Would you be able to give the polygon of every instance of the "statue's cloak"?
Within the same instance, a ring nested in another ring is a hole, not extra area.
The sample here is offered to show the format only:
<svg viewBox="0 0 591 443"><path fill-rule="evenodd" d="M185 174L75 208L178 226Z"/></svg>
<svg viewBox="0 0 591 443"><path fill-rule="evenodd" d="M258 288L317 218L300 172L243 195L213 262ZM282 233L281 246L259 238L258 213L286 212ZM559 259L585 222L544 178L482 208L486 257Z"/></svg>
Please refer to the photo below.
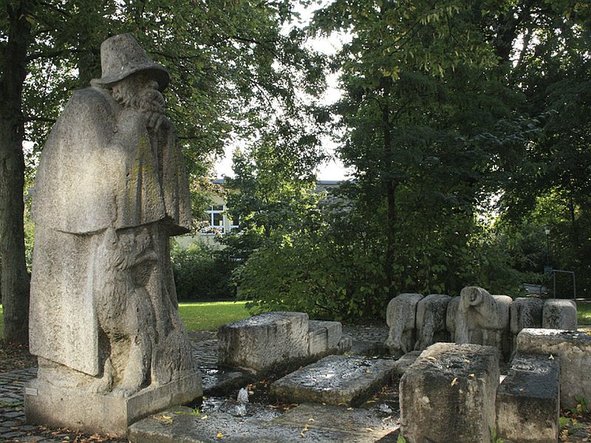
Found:
<svg viewBox="0 0 591 443"><path fill-rule="evenodd" d="M96 292L102 290L99 283L102 271L96 252L104 242L113 237L105 235L108 229L120 230L156 223L163 224L170 235L188 232L191 223L188 181L174 132L169 124L151 137L144 127L131 128L123 126L134 123L121 118L123 110L105 90L93 87L75 92L54 127L42 152L33 195L33 219L36 225L31 292L30 317L30 349L33 354L91 375L99 375L102 370L98 353L101 334L96 312Z"/></svg>

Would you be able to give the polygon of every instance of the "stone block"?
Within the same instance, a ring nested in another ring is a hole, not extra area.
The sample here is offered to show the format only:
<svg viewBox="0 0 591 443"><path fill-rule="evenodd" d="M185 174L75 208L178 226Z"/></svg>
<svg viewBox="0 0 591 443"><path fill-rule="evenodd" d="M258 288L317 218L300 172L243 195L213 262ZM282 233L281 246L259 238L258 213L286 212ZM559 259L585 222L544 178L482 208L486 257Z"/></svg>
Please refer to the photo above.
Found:
<svg viewBox="0 0 591 443"><path fill-rule="evenodd" d="M364 442L388 442L390 435L397 427L394 419L386 420L370 409L362 408L346 408L337 406L310 404L303 404L291 409L281 416L274 419L271 423L276 429L295 429L299 431L296 435L300 441L361 443ZM318 433L312 435L308 432L300 433L304 428ZM283 442L283 438L278 438L274 441Z"/></svg>
<svg viewBox="0 0 591 443"><path fill-rule="evenodd" d="M412 366L408 368L400 380L401 433L411 443L426 441L464 443L472 442L478 443L491 441L491 430L495 430L495 397L499 381L498 350L493 347L468 344L436 343L425 350Z"/></svg>
<svg viewBox="0 0 591 443"><path fill-rule="evenodd" d="M544 443L557 442L559 437L560 387L559 381L560 371L559 359L550 359L546 356L531 354L516 356L513 360L508 374L498 388L496 400L497 418L497 436L508 442L531 443Z"/></svg>
<svg viewBox="0 0 591 443"><path fill-rule="evenodd" d="M357 405L389 382L396 363L393 359L366 358L359 356L349 356L333 355L324 358L315 363L300 369L278 380L271 385L271 394L282 401L323 403L335 405Z"/></svg>
<svg viewBox="0 0 591 443"><path fill-rule="evenodd" d="M510 330L512 334L517 335L523 328L538 328L542 327L542 313L544 305L544 300L538 298L528 297L521 297L515 299L511 305L510 310Z"/></svg>
<svg viewBox="0 0 591 443"><path fill-rule="evenodd" d="M591 335L582 332L552 329L536 329L532 328L522 330L517 337L517 352L521 354L535 353L544 355L548 358L558 359L560 364L560 408L571 408L576 406L578 397L582 397L588 400L591 396L591 357Z"/></svg>
<svg viewBox="0 0 591 443"><path fill-rule="evenodd" d="M455 342L456 319L458 314L458 310L461 299L461 297L452 297L447 306L446 315L446 328L450 335L450 341Z"/></svg>
<svg viewBox="0 0 591 443"><path fill-rule="evenodd" d="M52 427L60 427L92 433L112 434L121 437L126 436L129 425L142 418L175 405L191 402L202 395L201 375L196 372L161 386L152 385L129 397L109 393L105 394L92 394L73 388L64 388L34 379L25 387L25 413L29 424L41 424Z"/></svg>
<svg viewBox="0 0 591 443"><path fill-rule="evenodd" d="M308 354L308 315L304 313L292 312L273 312L252 317L220 327L218 331L219 347L219 363L224 366L236 367L256 372L262 372L278 364L284 364L291 360L306 358Z"/></svg>
<svg viewBox="0 0 591 443"><path fill-rule="evenodd" d="M386 346L393 355L406 353L414 349L416 338L416 317L417 305L423 297L421 294L407 293L399 295L391 300L387 307L386 321L389 328L389 335L385 343Z"/></svg>
<svg viewBox="0 0 591 443"><path fill-rule="evenodd" d="M339 347L339 343L342 336L342 326L340 322L332 321L327 321L309 320L308 345L308 356L322 355L332 351L337 351Z"/></svg>
<svg viewBox="0 0 591 443"><path fill-rule="evenodd" d="M396 360L393 376L401 377L404 373L417 359L420 355L422 351L411 351L411 352L404 354L400 359Z"/></svg>
<svg viewBox="0 0 591 443"><path fill-rule="evenodd" d="M415 345L415 350L423 350L435 342L446 342L450 341L450 335L447 330L446 325L446 313L448 304L452 298L448 295L438 294L431 294L420 300L417 306L416 322L417 336L417 341Z"/></svg>
<svg viewBox="0 0 591 443"><path fill-rule="evenodd" d="M348 351L352 349L353 341L352 337L349 335L342 335L337 347L338 353L343 353Z"/></svg>
<svg viewBox="0 0 591 443"><path fill-rule="evenodd" d="M577 329L577 323L576 302L572 300L560 299L548 299L544 304L542 326L543 328L552 329L575 330Z"/></svg>

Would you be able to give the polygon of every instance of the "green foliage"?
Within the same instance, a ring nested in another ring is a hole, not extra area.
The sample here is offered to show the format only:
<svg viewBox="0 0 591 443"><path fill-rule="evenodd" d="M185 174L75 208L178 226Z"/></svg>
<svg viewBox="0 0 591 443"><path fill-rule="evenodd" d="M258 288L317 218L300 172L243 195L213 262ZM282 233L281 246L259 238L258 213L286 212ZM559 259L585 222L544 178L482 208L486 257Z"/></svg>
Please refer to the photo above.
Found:
<svg viewBox="0 0 591 443"><path fill-rule="evenodd" d="M580 325L591 325L591 303L585 302L577 302L577 323Z"/></svg>
<svg viewBox="0 0 591 443"><path fill-rule="evenodd" d="M383 306L392 296L405 291L457 293L467 283L488 284L474 281L485 267L478 253L485 251L488 241L477 222L478 206L491 190L489 179L494 167L490 160L498 156L498 147L479 142L483 133L495 133L494 124L502 118L509 118L512 96L503 84L495 47L485 30L495 21L498 5L486 2L477 6L470 2L452 0L434 4L428 1L387 3L361 2L354 3L337 0L315 15L315 29L324 32L343 30L352 31L352 39L334 59L334 66L342 70L340 79L344 97L334 108L344 133L338 153L346 165L355 168L355 184L347 189L344 197L351 202L351 209L346 216L355 221L353 226L347 226L347 220L337 221L336 237L339 243L359 245L358 236L365 236L371 243L369 254L375 270L370 274L374 289L358 280L350 283L373 294L376 305ZM488 259L488 264L501 264L501 257Z"/></svg>
<svg viewBox="0 0 591 443"><path fill-rule="evenodd" d="M323 236L323 232L318 235L313 234L288 237L284 237L282 241L275 239L253 253L239 273L239 296L251 300L248 306L256 313L265 311L286 310L304 311L315 318L344 319L358 319L381 314L382 309L375 309L373 298L368 296L374 293L367 288L374 289L370 280L373 274L371 264L356 261L353 266L346 267L342 265L352 265L352 260L345 263L339 262L338 253ZM363 282L355 280L358 276Z"/></svg>
<svg viewBox="0 0 591 443"><path fill-rule="evenodd" d="M403 435L401 434L399 434L397 438L397 442L395 443L407 443L407 441Z"/></svg>
<svg viewBox="0 0 591 443"><path fill-rule="evenodd" d="M322 273L324 269L317 266L319 255L308 254L310 245L308 236L320 229L318 203L319 195L314 192L315 184L312 173L320 157L316 153L313 137L286 139L268 133L244 151L237 151L234 157L235 179L226 179L229 190L228 203L232 216L240 220L240 230L232 235L226 236L222 241L231 253L242 260L242 265L236 271L234 277L241 297L253 301L249 306L256 307L255 311L284 309L305 311L311 313L318 309L313 301L321 279L331 279Z"/></svg>
<svg viewBox="0 0 591 443"><path fill-rule="evenodd" d="M194 242L185 249L175 244L171 252L172 263L177 293L179 300L208 300L218 298L228 298L233 296L235 292L230 280L235 263L226 251L211 247L199 242Z"/></svg>
<svg viewBox="0 0 591 443"><path fill-rule="evenodd" d="M512 160L504 163L501 185L505 191L501 201L506 223L519 227L531 225L549 228L548 245L549 253L548 262L553 268L575 271L577 278L577 295L586 296L590 282L591 248L589 237L591 230L588 213L590 188L588 174L591 163L589 148L591 141L591 85L589 81L591 62L588 57L582 55L591 42L589 31L591 9L579 2L547 2L539 5L531 15L525 17L520 25L524 38L510 81L523 91L527 101L521 111L530 118L537 121L538 131L528 142L517 143L512 146ZM557 291L557 297L572 293L572 288L569 282ZM545 236L541 235L540 243L545 244ZM538 260L538 272L542 264Z"/></svg>
<svg viewBox="0 0 591 443"><path fill-rule="evenodd" d="M574 397L577 403L576 407L571 410L572 413L581 415L589 412L588 402L586 398L582 396L578 395Z"/></svg>
<svg viewBox="0 0 591 443"><path fill-rule="evenodd" d="M295 31L288 36L281 32L283 23L293 18L293 2L284 0L271 3L256 3L241 1L198 3L183 0L174 3L158 0L147 2L126 2L86 0L67 2L50 1L47 6L36 9L31 17L35 35L32 45L24 106L30 119L28 137L41 145L60 108L73 89L87 86L92 78L100 77L100 43L112 34L131 31L154 59L165 66L171 73L171 84L167 94L169 113L197 175L202 174L212 153L221 154L232 131L246 135L266 122L269 103L289 113L293 110L295 82L302 81L312 94L322 83L318 66L321 60L302 47L303 35Z"/></svg>
<svg viewBox="0 0 591 443"><path fill-rule="evenodd" d="M252 254L244 266L238 269L239 295L250 300L255 312L270 310L298 310L307 312L314 317L356 321L383 318L389 297L388 290L384 285L382 261L384 256L383 239L372 225L376 220L362 211L356 211L349 200L333 197L323 203L320 221L314 230L304 230L273 236ZM497 293L519 295L519 285L526 280L523 274L511 268L513 258L502 243L504 237L491 228L486 229L469 224L463 239L458 232L446 239L445 232L427 232L410 225L399 236L406 245L420 245L406 248L407 254L402 255L396 264L395 278L399 287L406 291L414 291L426 294L435 292L457 294L465 284L480 284ZM449 250L448 254L437 255L438 248ZM439 242L436 247L429 248L430 242ZM421 234L423 238L415 238Z"/></svg>
<svg viewBox="0 0 591 443"><path fill-rule="evenodd" d="M497 433L496 428L492 427L490 428L491 442L492 443L504 443L504 441L502 438L498 437Z"/></svg>
<svg viewBox="0 0 591 443"><path fill-rule="evenodd" d="M236 178L226 178L226 186L229 190L228 197L228 206L232 215L240 220L241 236L246 232L256 232L268 239L275 231L295 231L301 226L301 217L306 216L307 220L312 220L310 212L314 210L317 199L312 192L314 181L312 173L320 158L315 153L315 145L310 146L306 142L294 141L287 146L275 135L266 135L244 152L238 151L234 154L233 165ZM307 152L308 156L302 155Z"/></svg>
<svg viewBox="0 0 591 443"><path fill-rule="evenodd" d="M249 317L250 315L248 311L245 307L245 302L208 302L204 303L179 303L179 314L185 326L188 331L215 331L222 325Z"/></svg>

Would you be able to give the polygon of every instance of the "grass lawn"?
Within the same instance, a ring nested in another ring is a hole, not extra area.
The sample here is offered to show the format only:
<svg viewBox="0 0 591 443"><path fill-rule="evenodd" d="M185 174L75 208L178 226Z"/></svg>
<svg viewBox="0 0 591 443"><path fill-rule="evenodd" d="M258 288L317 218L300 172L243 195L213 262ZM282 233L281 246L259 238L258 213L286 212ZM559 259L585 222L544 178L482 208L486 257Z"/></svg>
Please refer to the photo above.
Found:
<svg viewBox="0 0 591 443"><path fill-rule="evenodd" d="M246 301L226 301L222 302L205 302L179 303L179 312L182 320L186 327L189 331L212 330L216 330L221 325L246 318L250 316L249 312L245 308ZM3 335L3 308L0 304L0 339Z"/></svg>
<svg viewBox="0 0 591 443"><path fill-rule="evenodd" d="M179 314L184 324L188 331L216 330L219 326L249 317L250 315L245 307L246 301L226 301L222 302L203 302L179 303Z"/></svg>
<svg viewBox="0 0 591 443"><path fill-rule="evenodd" d="M577 319L579 325L591 325L591 302L578 302L577 305Z"/></svg>

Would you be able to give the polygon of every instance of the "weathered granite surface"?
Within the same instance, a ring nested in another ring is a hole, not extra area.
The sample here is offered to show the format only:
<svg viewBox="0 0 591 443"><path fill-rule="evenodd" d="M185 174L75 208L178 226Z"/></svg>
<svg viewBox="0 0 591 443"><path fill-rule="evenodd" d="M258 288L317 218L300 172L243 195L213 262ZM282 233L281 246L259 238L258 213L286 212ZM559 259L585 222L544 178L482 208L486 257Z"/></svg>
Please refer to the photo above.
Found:
<svg viewBox="0 0 591 443"><path fill-rule="evenodd" d="M497 435L506 442L533 443L544 443L557 442L559 437L560 391L560 367L558 359L552 359L543 355L527 354L514 357L509 371L497 390L496 404L497 416Z"/></svg>
<svg viewBox="0 0 591 443"><path fill-rule="evenodd" d="M439 294L430 294L420 300L417 306L416 324L417 334L417 340L415 346L415 350L423 350L435 342L450 342L450 335L447 330L446 325L446 318L447 308L451 298L449 295Z"/></svg>
<svg viewBox="0 0 591 443"><path fill-rule="evenodd" d="M468 344L436 343L425 350L415 362L405 372L400 381L401 432L409 442L418 442L431 441L435 442L478 443L491 441L491 429L495 429L495 397L499 381L498 350L493 347Z"/></svg>
<svg viewBox="0 0 591 443"><path fill-rule="evenodd" d="M461 299L456 318L455 342L459 344L470 343L497 347L507 359L511 350L511 342L509 334L509 317L512 298L502 295L491 295L485 289L478 287L464 287L461 292Z"/></svg>
<svg viewBox="0 0 591 443"><path fill-rule="evenodd" d="M461 300L461 297L457 296L452 298L447 305L446 316L446 327L450 335L450 341L455 342L456 321Z"/></svg>
<svg viewBox="0 0 591 443"><path fill-rule="evenodd" d="M332 321L309 320L308 324L309 328L308 335L308 356L321 355L325 355L330 352L335 352L339 351L339 346L342 336L342 326L340 322Z"/></svg>
<svg viewBox="0 0 591 443"><path fill-rule="evenodd" d="M576 303L574 300L558 299L547 299L544 304L543 310L542 327L550 329L577 330L577 322Z"/></svg>
<svg viewBox="0 0 591 443"><path fill-rule="evenodd" d="M358 356L349 356L333 355L324 358L315 363L302 368L278 380L271 385L271 394L279 399L291 402L305 402L324 403L334 405L358 405L377 390L389 382L396 364L396 360L390 359L369 358Z"/></svg>
<svg viewBox="0 0 591 443"><path fill-rule="evenodd" d="M403 293L392 299L389 303L387 307L386 321L389 328L389 334L385 344L392 355L401 355L413 350L416 342L416 316L417 306L423 296L419 294L409 293Z"/></svg>
<svg viewBox="0 0 591 443"><path fill-rule="evenodd" d="M256 372L265 371L278 364L285 364L288 360L308 358L309 343L308 338L309 327L307 314L295 312L273 312L252 317L220 327L218 331L219 345L219 361L221 365L246 369Z"/></svg>
<svg viewBox="0 0 591 443"><path fill-rule="evenodd" d="M576 406L578 396L587 399L591 398L591 348L591 336L587 333L567 330L527 328L521 331L517 337L517 352L524 354L541 354L548 358L558 359L560 363L560 408L571 408Z"/></svg>
<svg viewBox="0 0 591 443"><path fill-rule="evenodd" d="M197 417L190 408L174 408L136 423L130 427L129 441L133 443L212 443L221 441L249 443L315 442L319 443L334 442L361 443L378 442L396 442L396 437L388 438L397 428L394 420L382 417L369 410L304 404L298 406L281 415L276 410L258 405L249 405L247 416L237 419L232 413L233 405L224 405Z"/></svg>
<svg viewBox="0 0 591 443"><path fill-rule="evenodd" d="M513 300L510 310L510 329L512 334L517 335L523 328L538 328L542 327L542 315L544 304L544 300L532 297L520 297Z"/></svg>

